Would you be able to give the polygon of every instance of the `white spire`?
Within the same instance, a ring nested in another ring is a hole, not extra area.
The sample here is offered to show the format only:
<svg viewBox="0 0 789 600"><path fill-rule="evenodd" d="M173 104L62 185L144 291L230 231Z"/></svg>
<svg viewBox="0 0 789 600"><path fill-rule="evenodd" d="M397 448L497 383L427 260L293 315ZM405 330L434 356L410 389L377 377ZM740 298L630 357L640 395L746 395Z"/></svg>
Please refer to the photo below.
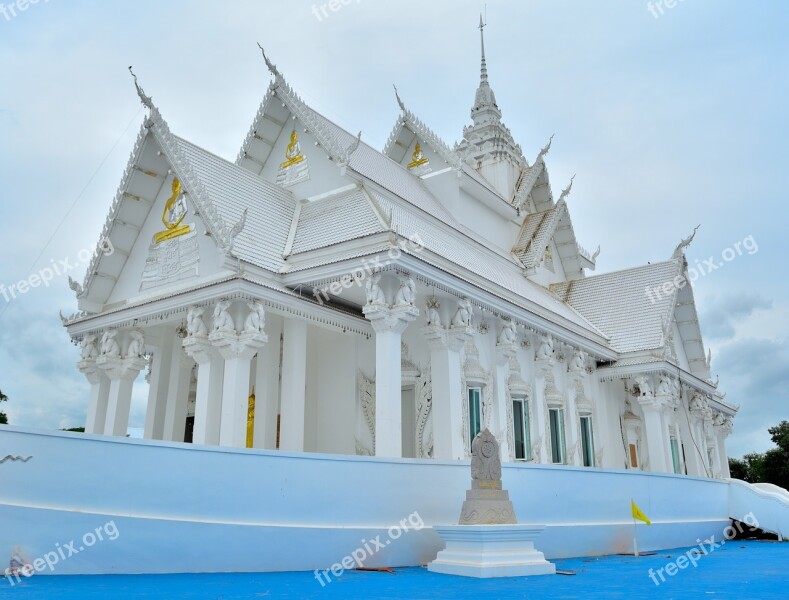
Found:
<svg viewBox="0 0 789 600"><path fill-rule="evenodd" d="M479 24L481 43L481 82L487 82L488 79L485 53L484 40L484 31L485 23L484 25L482 14L480 14L480 24Z"/></svg>

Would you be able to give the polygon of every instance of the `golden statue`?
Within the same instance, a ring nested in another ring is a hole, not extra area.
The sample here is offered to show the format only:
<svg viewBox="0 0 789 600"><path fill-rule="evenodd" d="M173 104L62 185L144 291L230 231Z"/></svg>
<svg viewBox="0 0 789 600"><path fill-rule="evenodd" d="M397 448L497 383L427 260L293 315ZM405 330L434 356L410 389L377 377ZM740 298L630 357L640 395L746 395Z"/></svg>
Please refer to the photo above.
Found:
<svg viewBox="0 0 789 600"><path fill-rule="evenodd" d="M281 164L281 168L284 169L293 165L301 162L305 159L301 152L298 140L298 134L294 128L290 136L290 142L287 147L285 153L286 161Z"/></svg>
<svg viewBox="0 0 789 600"><path fill-rule="evenodd" d="M162 216L162 221L166 229L154 235L154 239L156 243L171 239L190 232L192 226L181 224L186 215L187 210L187 206L182 195L182 187L179 179L174 178L171 187L172 194L166 202Z"/></svg>
<svg viewBox="0 0 789 600"><path fill-rule="evenodd" d="M253 448L254 432L255 406L255 389L253 385L252 391L248 399L247 429L246 434L246 448Z"/></svg>
<svg viewBox="0 0 789 600"><path fill-rule="evenodd" d="M406 166L410 169L420 166L429 162L429 161L424 155L421 150L421 147L419 143L416 143L414 151L412 155L412 161Z"/></svg>

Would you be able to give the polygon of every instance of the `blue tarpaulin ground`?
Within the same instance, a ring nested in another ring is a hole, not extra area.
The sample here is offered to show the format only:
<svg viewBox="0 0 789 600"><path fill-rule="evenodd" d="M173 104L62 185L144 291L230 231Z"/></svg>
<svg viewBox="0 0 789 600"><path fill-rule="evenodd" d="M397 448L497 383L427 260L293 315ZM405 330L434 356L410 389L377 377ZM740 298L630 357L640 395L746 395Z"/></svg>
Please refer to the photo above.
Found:
<svg viewBox="0 0 789 600"><path fill-rule="evenodd" d="M266 598L275 599L481 599L580 599L625 598L718 599L759 600L789 597L789 543L732 540L707 555L702 555L695 566L688 564L672 576L666 575L666 567L689 549L665 551L643 557L621 556L556 560L557 569L575 572L573 576L564 575L483 580L434 574L423 568L395 569L396 573L348 571L322 588L312 572L249 574L71 576L35 576L12 586L6 578L0 580L0 598L55 600L130 599L219 599L226 600ZM664 583L656 572L662 567Z"/></svg>

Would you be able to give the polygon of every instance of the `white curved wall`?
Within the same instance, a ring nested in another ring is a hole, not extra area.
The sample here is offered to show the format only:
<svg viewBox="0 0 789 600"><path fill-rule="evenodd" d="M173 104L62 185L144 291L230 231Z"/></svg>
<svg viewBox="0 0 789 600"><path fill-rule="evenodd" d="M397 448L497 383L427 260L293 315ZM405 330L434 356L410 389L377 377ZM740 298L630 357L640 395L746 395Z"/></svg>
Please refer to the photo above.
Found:
<svg viewBox="0 0 789 600"><path fill-rule="evenodd" d="M182 444L0 427L0 455L33 456L28 462L8 461L0 465L0 554L19 544L31 560L113 519L121 534L117 540L100 544L59 564L56 573L110 573L296 570L326 568L389 527L417 511L427 528L402 535L365 564L399 566L423 564L434 558L442 543L429 525L456 523L470 476L468 463L341 456L287 454L274 451L212 448ZM718 536L729 520L728 482L658 474L509 463L503 467L503 484L510 493L520 523L541 523L549 526L536 545L548 558L630 552L634 525L630 515L631 496L655 524L638 526L641 550L689 546L699 537Z"/></svg>

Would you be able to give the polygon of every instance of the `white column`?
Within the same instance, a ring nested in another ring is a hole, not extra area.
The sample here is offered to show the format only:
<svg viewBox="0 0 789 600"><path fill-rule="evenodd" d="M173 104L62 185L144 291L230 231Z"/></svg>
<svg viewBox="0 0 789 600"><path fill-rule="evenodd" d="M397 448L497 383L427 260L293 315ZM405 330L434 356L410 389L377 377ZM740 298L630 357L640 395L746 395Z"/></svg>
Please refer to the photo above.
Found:
<svg viewBox="0 0 789 600"><path fill-rule="evenodd" d="M206 337L190 336L183 341L184 350L198 365L195 414L193 437L193 444L218 445L220 438L221 406L224 366L222 358Z"/></svg>
<svg viewBox="0 0 789 600"><path fill-rule="evenodd" d="M402 405L401 344L402 334L410 323L418 316L419 310L412 306L398 306L391 308L375 305L364 307L364 314L370 320L375 332L376 349L375 353L376 365L375 440L375 456L402 457Z"/></svg>
<svg viewBox="0 0 789 600"><path fill-rule="evenodd" d="M78 367L88 380L91 386L90 397L86 418L85 429L85 433L103 434L105 425L110 384L109 380L104 371L98 368L95 359L89 359L78 362Z"/></svg>
<svg viewBox="0 0 789 600"><path fill-rule="evenodd" d="M208 337L224 359L224 368L220 430L220 446L244 448L246 444L247 410L250 388L251 360L260 348L264 347L268 337L263 333L243 332L239 334L222 330L216 330Z"/></svg>
<svg viewBox="0 0 789 600"><path fill-rule="evenodd" d="M270 319L267 322L266 328L269 340L265 347L258 352L256 361L255 382L256 401L253 446L257 448L276 449L276 438L279 392L279 374L281 323L280 318Z"/></svg>
<svg viewBox="0 0 789 600"><path fill-rule="evenodd" d="M280 429L280 449L293 452L304 452L305 416L306 386L307 332L307 325L306 321L288 317L284 322L283 343Z"/></svg>
<svg viewBox="0 0 789 600"><path fill-rule="evenodd" d="M434 457L443 460L458 460L464 458L463 428L462 424L463 396L460 351L472 334L471 328L463 327L453 327L448 329L432 326L423 328L424 336L428 342L431 353Z"/></svg>
<svg viewBox="0 0 789 600"><path fill-rule="evenodd" d="M535 373L535 381L533 411L537 434L537 439L532 441L533 446L537 446L534 458L535 461L543 464L551 464L552 460L550 449L550 432L548 428L548 416L545 390L546 392L546 374L551 371L554 363L552 359L538 359Z"/></svg>
<svg viewBox="0 0 789 600"><path fill-rule="evenodd" d="M513 424L509 422L508 415L512 413L511 398L509 391L510 363L516 353L514 346L508 346L496 345L496 358L494 392L495 393L493 422L492 426L500 446L500 459L504 462L510 462L514 457L514 452L510 445L510 439L512 435L511 428Z"/></svg>
<svg viewBox="0 0 789 600"><path fill-rule="evenodd" d="M164 330L159 346L155 349L152 359L148 401L147 405L144 435L145 439L155 439L160 440L164 439L165 408L167 401L170 372L174 347L175 334Z"/></svg>
<svg viewBox="0 0 789 600"><path fill-rule="evenodd" d="M580 436L580 417L577 405L577 389L575 384L580 378L582 381L582 375L575 373L571 373L568 378L568 382L566 416L566 424L568 436L567 442L568 450L568 464L579 466L583 465L583 459Z"/></svg>
<svg viewBox="0 0 789 600"><path fill-rule="evenodd" d="M173 356L170 372L164 423L164 440L184 442L185 427L193 363L180 349L176 348L177 354Z"/></svg>
<svg viewBox="0 0 789 600"><path fill-rule="evenodd" d="M720 476L724 478L730 478L731 476L726 447L726 439L732 430L732 425L731 420L727 418L723 425L715 427L717 442L718 454L720 469Z"/></svg>
<svg viewBox="0 0 789 600"><path fill-rule="evenodd" d="M128 427L131 399L134 381L146 364L145 359L138 357L128 357L124 358L104 356L100 356L97 360L97 364L106 374L110 381L108 399L107 411L104 429L105 435L126 436Z"/></svg>
<svg viewBox="0 0 789 600"><path fill-rule="evenodd" d="M666 462L666 454L665 449L668 444L667 431L664 426L662 401L653 396L638 396L637 400L642 408L644 416L644 432L646 436L646 442L649 458L650 472L670 472L669 466Z"/></svg>

